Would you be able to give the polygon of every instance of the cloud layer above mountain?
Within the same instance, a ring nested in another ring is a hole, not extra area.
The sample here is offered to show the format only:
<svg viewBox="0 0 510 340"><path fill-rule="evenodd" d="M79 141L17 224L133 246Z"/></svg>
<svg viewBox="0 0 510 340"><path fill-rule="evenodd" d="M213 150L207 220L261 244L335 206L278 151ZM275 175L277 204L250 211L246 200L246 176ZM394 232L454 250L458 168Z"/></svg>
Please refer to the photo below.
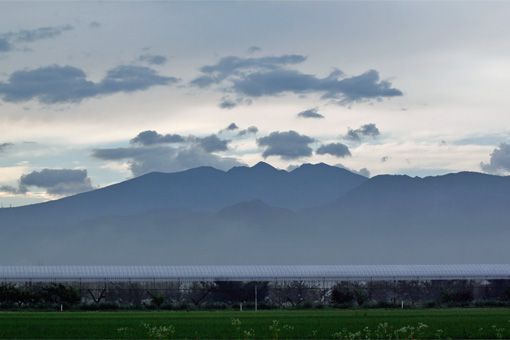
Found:
<svg viewBox="0 0 510 340"><path fill-rule="evenodd" d="M494 149L490 156L490 159L488 163L481 162L480 166L483 171L490 173L501 173L510 172L510 144L506 143L501 143L498 147Z"/></svg>
<svg viewBox="0 0 510 340"><path fill-rule="evenodd" d="M344 157L351 156L351 153L349 149L345 144L339 143L329 143L331 144L326 144L322 145L317 149L316 153L320 155L328 154L331 155L338 157Z"/></svg>
<svg viewBox="0 0 510 340"><path fill-rule="evenodd" d="M19 178L17 187L6 185L0 186L0 192L4 192L12 194L24 194L32 187L40 188L45 190L47 194L54 196L65 196L79 193L89 191L94 189L88 176L87 170L81 169L50 169L46 168L39 171L33 171L23 175Z"/></svg>
<svg viewBox="0 0 510 340"><path fill-rule="evenodd" d="M445 2L282 2L278 4L254 1L235 4L202 2L155 2L143 7L135 2L73 2L71 6L56 2L31 2L29 8L21 2L0 2L0 184L18 190L19 176L43 169L87 169L94 185L102 186L121 181L132 175L154 170L168 171L215 163L224 168L236 163L252 165L264 159L281 170L304 162L333 164L340 162L352 169L369 168L373 175L398 173L413 176L431 176L466 170L508 175L505 144L510 143L510 98L504 94L510 79L508 14L510 3L498 2L489 6L475 2L456 4ZM25 195L0 194L0 203L17 206L49 199L45 189L33 186ZM111 150L112 154L102 159L91 157L93 150ZM300 137L283 135L293 130ZM233 121L238 129L226 128Z"/></svg>
<svg viewBox="0 0 510 340"><path fill-rule="evenodd" d="M201 166L211 166L219 169L226 170L243 163L231 157L225 157L215 154L215 152L227 151L230 140L221 139L214 134L203 137L189 136L182 136L174 134L161 134L152 130L147 130L140 133L131 140L131 145L127 147L109 148L102 148L93 150L92 156L98 159L109 161L127 161L132 174L136 176L155 171L164 172L175 172Z"/></svg>
<svg viewBox="0 0 510 340"><path fill-rule="evenodd" d="M278 156L283 159L290 160L313 155L312 154L312 149L309 145L314 142L313 138L303 135L291 130L291 131L282 132L276 131L271 133L267 136L263 137L257 139L257 144L265 149L262 155L265 158L272 156Z"/></svg>
<svg viewBox="0 0 510 340"><path fill-rule="evenodd" d="M168 134L164 135L160 134L153 130L149 130L141 132L129 142L133 144L148 145L162 144L171 143L179 143L184 142L184 138L177 134Z"/></svg>

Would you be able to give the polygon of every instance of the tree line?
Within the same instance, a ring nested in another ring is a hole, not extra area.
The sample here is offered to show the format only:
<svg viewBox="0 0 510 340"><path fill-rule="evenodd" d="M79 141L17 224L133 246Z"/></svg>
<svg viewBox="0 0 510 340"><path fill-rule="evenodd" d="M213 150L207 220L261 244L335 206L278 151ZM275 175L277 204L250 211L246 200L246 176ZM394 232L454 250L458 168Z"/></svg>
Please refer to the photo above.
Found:
<svg viewBox="0 0 510 340"><path fill-rule="evenodd" d="M392 281L362 282L340 282L328 285L296 281L282 283L262 282L231 282L227 281L183 283L127 283L103 282L83 284L71 283L0 283L0 309L123 309L254 309L256 296L258 309L285 308L322 308L326 307L343 308L398 307L437 307L483 305L510 305L510 280L474 281L457 281Z"/></svg>

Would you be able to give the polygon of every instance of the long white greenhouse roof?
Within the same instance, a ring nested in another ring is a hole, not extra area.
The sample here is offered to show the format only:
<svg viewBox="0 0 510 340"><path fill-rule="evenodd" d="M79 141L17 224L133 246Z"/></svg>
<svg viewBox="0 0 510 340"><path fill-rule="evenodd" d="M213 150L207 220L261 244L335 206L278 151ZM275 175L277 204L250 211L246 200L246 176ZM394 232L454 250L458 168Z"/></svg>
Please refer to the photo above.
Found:
<svg viewBox="0 0 510 340"><path fill-rule="evenodd" d="M0 266L0 281L128 281L150 281L154 280L181 281L287 281L294 280L313 281L326 280L330 281L355 280L437 280L460 279L510 279L510 264L463 264L461 265L234 265L162 266L79 266L75 265L55 266Z"/></svg>

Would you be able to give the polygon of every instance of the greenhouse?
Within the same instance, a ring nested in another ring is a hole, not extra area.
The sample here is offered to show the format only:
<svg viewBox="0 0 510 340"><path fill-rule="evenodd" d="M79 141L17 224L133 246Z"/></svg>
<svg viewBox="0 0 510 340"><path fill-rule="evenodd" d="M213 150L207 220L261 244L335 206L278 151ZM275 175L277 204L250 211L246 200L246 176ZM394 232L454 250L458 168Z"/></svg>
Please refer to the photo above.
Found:
<svg viewBox="0 0 510 340"><path fill-rule="evenodd" d="M73 265L63 266L0 266L0 281L7 282L23 282L34 281L38 282L105 281L130 282L153 281L196 282L235 281L243 282L250 281L270 281L275 282L286 281L377 281L396 280L400 281L433 280L479 280L510 279L510 264L463 264L461 265L259 265L181 266L77 266Z"/></svg>

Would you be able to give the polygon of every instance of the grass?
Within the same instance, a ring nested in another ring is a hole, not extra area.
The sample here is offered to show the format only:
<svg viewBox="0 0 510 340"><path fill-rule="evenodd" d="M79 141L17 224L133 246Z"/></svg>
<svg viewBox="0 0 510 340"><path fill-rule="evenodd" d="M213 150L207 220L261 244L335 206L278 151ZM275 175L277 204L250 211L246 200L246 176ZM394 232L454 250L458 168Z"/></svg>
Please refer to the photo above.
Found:
<svg viewBox="0 0 510 340"><path fill-rule="evenodd" d="M383 336L383 324L387 323L387 334L393 338L421 337L426 338L510 338L510 309L502 308L471 308L467 309L381 310L302 310L243 312L221 311L193 312L42 312L0 312L0 338L75 339L125 339L132 338L141 339L154 338L225 339L256 338L271 339L356 338L365 337L369 331L369 337L376 338ZM393 331L405 326L413 326L399 333ZM420 323L427 325L418 329Z"/></svg>

